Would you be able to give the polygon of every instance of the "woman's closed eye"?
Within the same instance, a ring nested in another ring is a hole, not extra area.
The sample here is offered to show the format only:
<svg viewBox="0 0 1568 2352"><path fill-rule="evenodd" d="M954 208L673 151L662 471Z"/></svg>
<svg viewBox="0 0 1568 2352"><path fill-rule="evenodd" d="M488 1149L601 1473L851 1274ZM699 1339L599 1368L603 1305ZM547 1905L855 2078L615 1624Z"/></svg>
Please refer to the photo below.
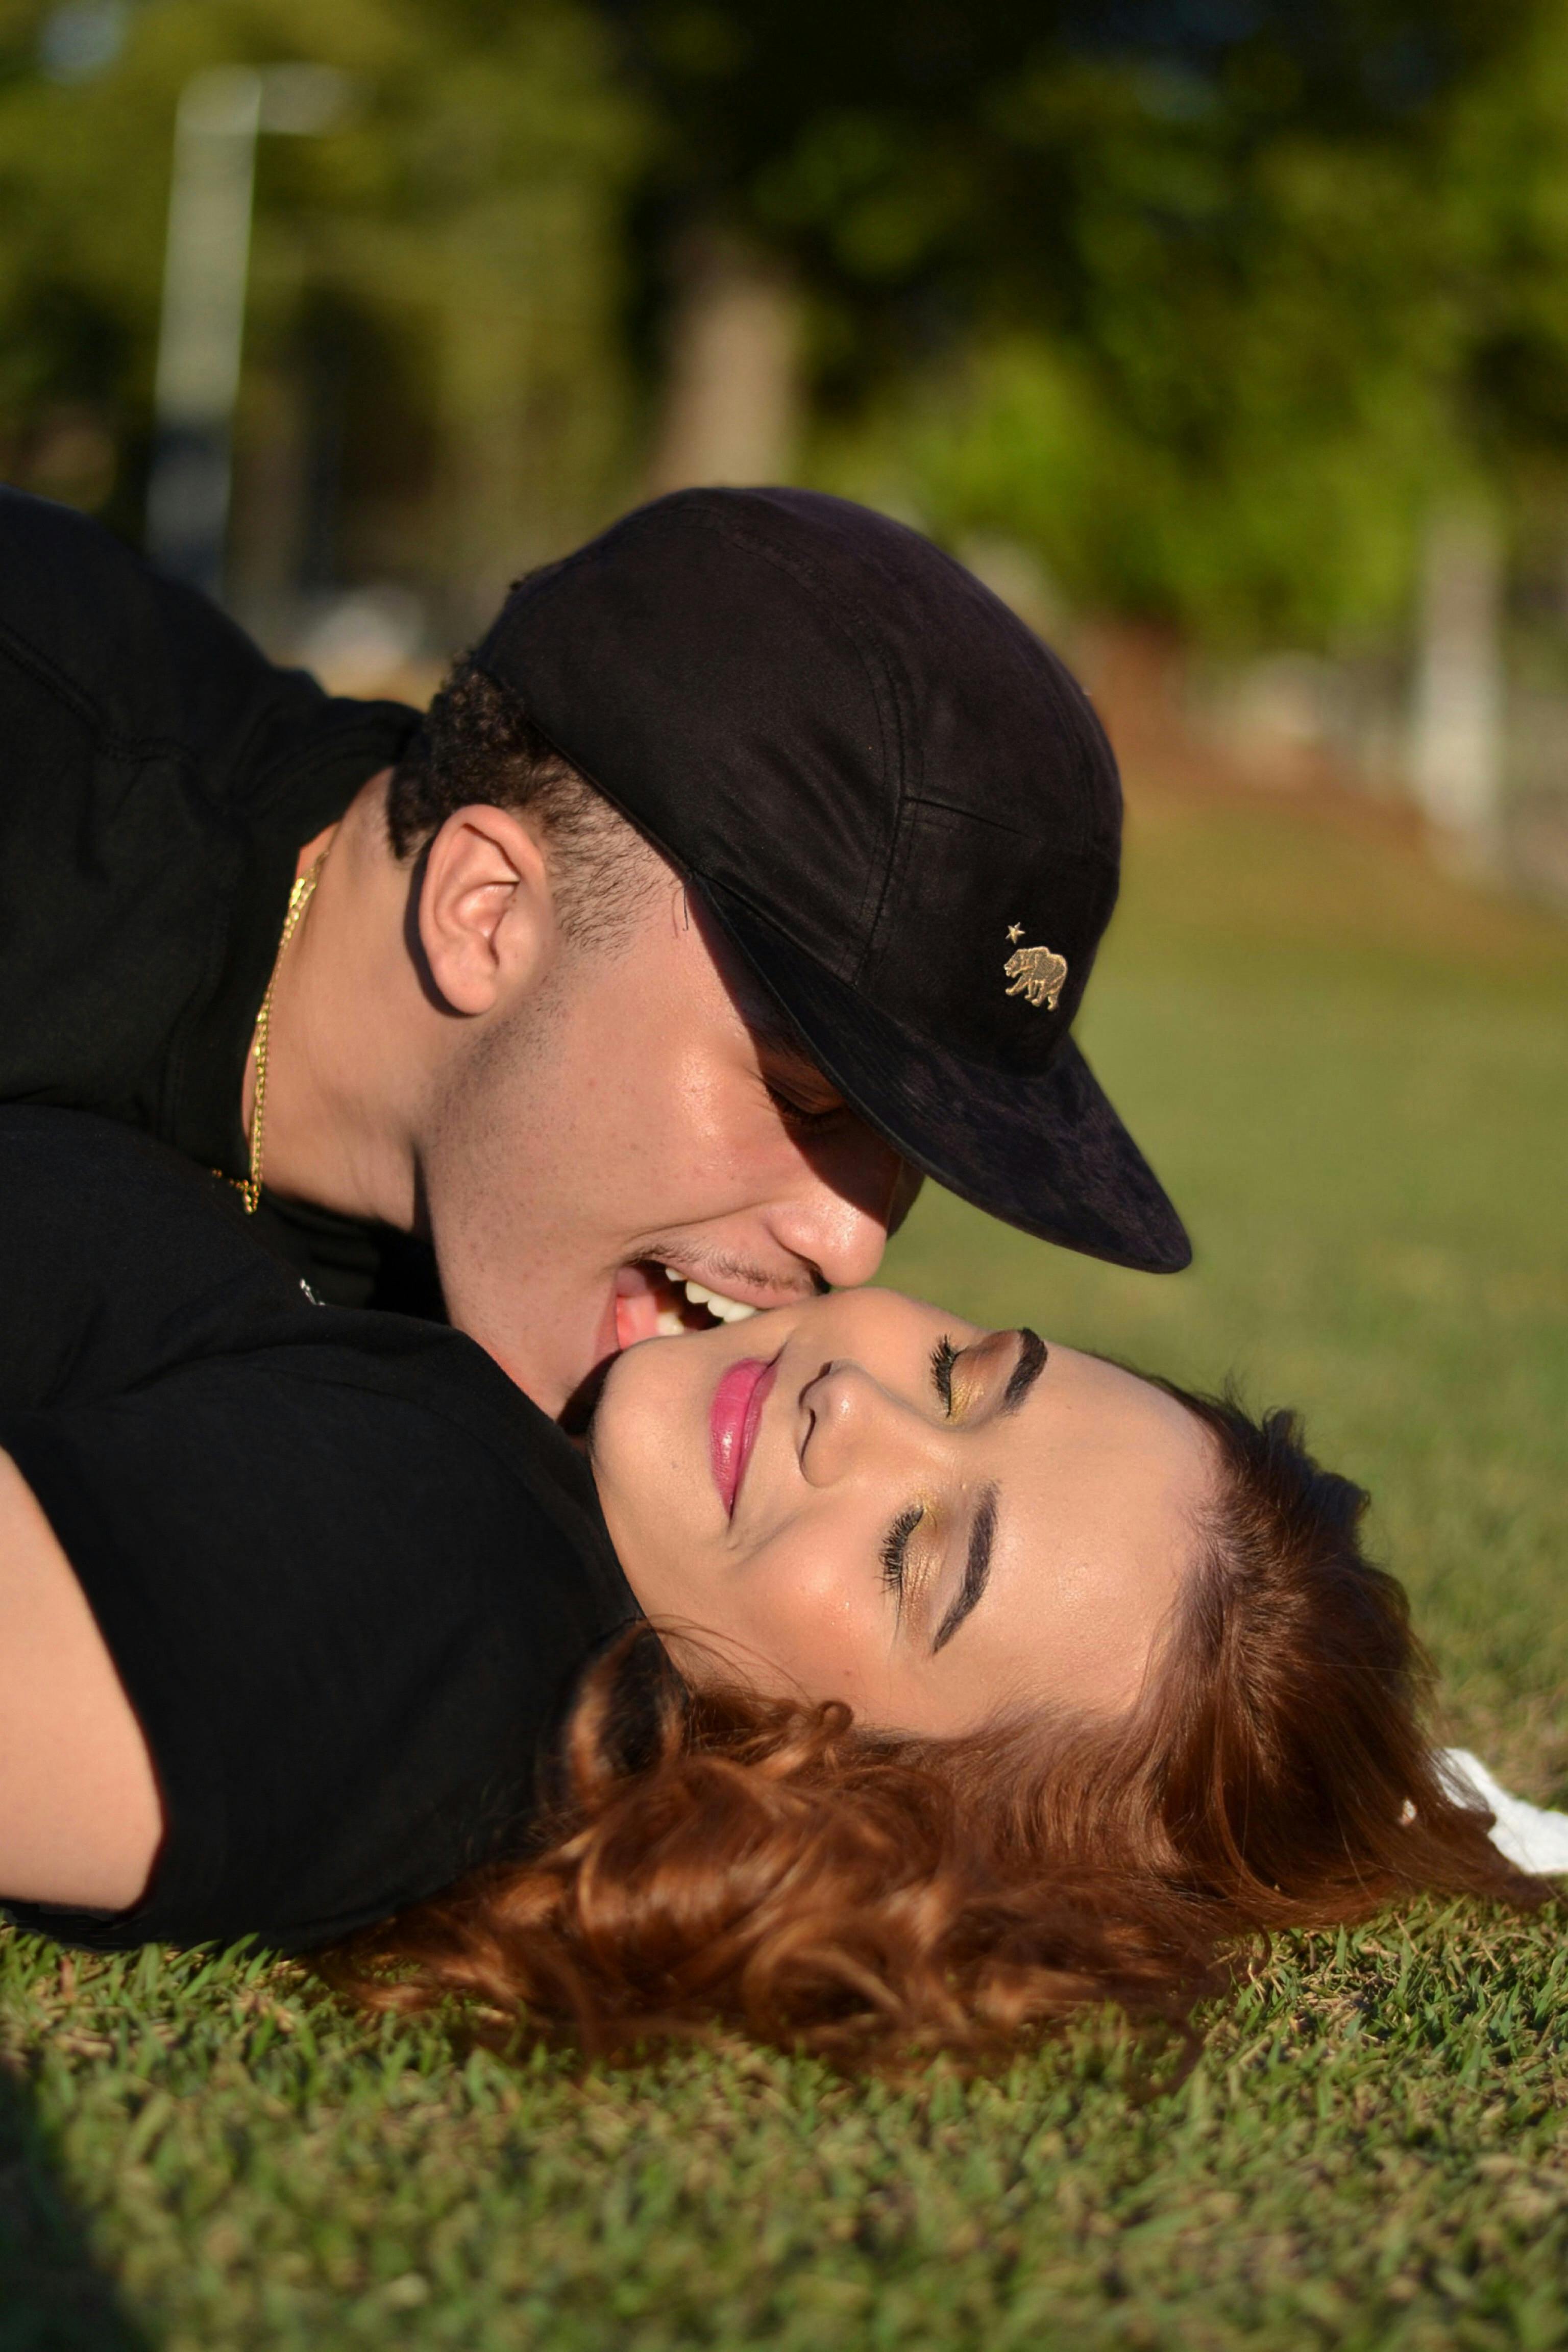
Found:
<svg viewBox="0 0 1568 2352"><path fill-rule="evenodd" d="M924 1506L917 1503L910 1506L899 1514L885 1536L879 1551L884 1582L902 1601L905 1590L908 1570L908 1551L910 1541L924 1515Z"/></svg>
<svg viewBox="0 0 1568 2352"><path fill-rule="evenodd" d="M950 1418L953 1411L952 1373L959 1354L949 1335L943 1334L937 1341L932 1350L930 1361L931 1376L939 1399Z"/></svg>
<svg viewBox="0 0 1568 2352"><path fill-rule="evenodd" d="M888 1530L879 1550L884 1583L902 1600L908 1576L908 1551L910 1539L925 1515L925 1507L916 1502L901 1511ZM949 1334L942 1334L931 1354L930 1370L932 1385L945 1412L951 1417L953 1410L952 1374L959 1354Z"/></svg>

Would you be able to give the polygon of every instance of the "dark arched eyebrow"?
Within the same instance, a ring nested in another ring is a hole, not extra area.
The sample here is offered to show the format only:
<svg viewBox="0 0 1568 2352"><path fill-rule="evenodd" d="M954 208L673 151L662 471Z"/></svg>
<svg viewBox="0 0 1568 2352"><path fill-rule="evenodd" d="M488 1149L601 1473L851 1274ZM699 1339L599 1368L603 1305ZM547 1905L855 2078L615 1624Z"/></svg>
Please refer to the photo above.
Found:
<svg viewBox="0 0 1568 2352"><path fill-rule="evenodd" d="M933 1656L952 1638L983 1596L990 1577L997 1514L997 1489L990 1485L982 1492L972 1526L963 1583L931 1642Z"/></svg>
<svg viewBox="0 0 1568 2352"><path fill-rule="evenodd" d="M1007 1381L1001 1402L1000 1412L1009 1414L1017 1411L1045 1368L1048 1353L1047 1345L1039 1336L1027 1328L1020 1328L1018 1337L1021 1344L1019 1357Z"/></svg>

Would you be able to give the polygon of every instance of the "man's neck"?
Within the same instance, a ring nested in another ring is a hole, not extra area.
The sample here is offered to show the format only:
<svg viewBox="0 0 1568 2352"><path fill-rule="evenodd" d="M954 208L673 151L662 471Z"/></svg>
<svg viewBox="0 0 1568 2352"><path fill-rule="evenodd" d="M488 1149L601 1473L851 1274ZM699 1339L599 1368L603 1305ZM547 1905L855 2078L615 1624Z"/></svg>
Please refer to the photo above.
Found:
<svg viewBox="0 0 1568 2352"><path fill-rule="evenodd" d="M264 1177L268 1190L346 1214L414 1230L417 1221L416 1129L435 1017L407 946L412 877L392 856L384 831L386 771L363 785L338 824L301 848L300 874L326 849L317 887L278 967L273 992L263 1118ZM246 1070L244 1110L247 1133L255 1118L255 1050Z"/></svg>

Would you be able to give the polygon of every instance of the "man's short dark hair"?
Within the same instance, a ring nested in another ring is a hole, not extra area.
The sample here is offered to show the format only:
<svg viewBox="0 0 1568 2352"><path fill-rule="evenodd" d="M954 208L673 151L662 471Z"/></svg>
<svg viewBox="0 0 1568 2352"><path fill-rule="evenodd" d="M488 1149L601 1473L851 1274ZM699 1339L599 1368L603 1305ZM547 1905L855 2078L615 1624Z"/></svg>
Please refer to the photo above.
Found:
<svg viewBox="0 0 1568 2352"><path fill-rule="evenodd" d="M392 849L400 862L415 858L452 814L467 806L487 803L537 821L542 834L558 913L565 929L579 940L607 936L646 891L655 871L655 854L634 825L580 775L535 725L520 699L464 656L455 664L393 772L386 793L386 821Z"/></svg>

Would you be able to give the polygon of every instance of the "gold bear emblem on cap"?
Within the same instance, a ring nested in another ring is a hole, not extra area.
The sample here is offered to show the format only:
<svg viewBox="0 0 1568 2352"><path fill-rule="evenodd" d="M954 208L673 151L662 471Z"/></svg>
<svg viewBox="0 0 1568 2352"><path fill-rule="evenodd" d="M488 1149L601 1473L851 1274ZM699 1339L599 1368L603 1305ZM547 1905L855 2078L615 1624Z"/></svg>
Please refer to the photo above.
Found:
<svg viewBox="0 0 1568 2352"><path fill-rule="evenodd" d="M1014 983L1005 992L1009 996L1024 995L1030 1006L1054 1011L1069 971L1067 958L1045 946L1027 946L1017 949L1004 966L1005 973ZM1009 940L1021 935L1022 927L1015 924L1008 931Z"/></svg>

